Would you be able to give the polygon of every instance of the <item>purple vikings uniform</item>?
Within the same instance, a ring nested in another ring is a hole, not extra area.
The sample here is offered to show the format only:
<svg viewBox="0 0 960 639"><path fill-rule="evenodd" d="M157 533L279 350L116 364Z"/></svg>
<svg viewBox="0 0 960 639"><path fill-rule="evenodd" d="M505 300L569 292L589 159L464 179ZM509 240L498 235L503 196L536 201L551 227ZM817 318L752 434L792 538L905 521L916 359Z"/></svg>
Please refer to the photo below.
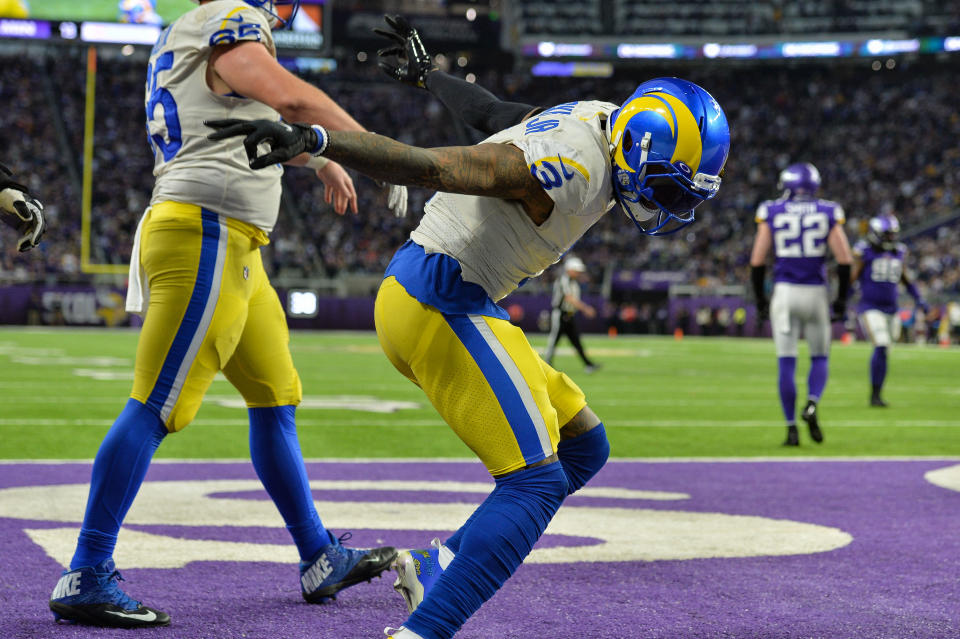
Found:
<svg viewBox="0 0 960 639"><path fill-rule="evenodd" d="M916 286L905 274L906 245L896 241L899 230L899 223L893 215L886 213L870 219L866 238L855 245L853 251L858 261L854 277L859 284L860 300L857 309L860 326L874 347L870 364L870 377L872 389L870 406L885 407L887 403L880 397L887 373L887 350L890 344L899 340L901 324L898 314L898 286L903 283L919 308L926 312L928 308Z"/></svg>
<svg viewBox="0 0 960 639"><path fill-rule="evenodd" d="M773 271L775 284L770 308L773 333L778 356L796 357L801 327L809 343L812 355L826 355L829 349L830 337L830 322L826 271L827 237L834 226L845 222L844 211L840 205L831 201L802 195L762 202L756 213L756 223L768 222L772 233L775 259Z"/></svg>
<svg viewBox="0 0 960 639"><path fill-rule="evenodd" d="M876 248L863 239L853 247L854 254L863 261L863 268L858 279L861 294L857 312L862 313L871 310L877 310L886 314L897 314L898 287L904 270L904 260L906 253L906 246L899 242L891 252Z"/></svg>

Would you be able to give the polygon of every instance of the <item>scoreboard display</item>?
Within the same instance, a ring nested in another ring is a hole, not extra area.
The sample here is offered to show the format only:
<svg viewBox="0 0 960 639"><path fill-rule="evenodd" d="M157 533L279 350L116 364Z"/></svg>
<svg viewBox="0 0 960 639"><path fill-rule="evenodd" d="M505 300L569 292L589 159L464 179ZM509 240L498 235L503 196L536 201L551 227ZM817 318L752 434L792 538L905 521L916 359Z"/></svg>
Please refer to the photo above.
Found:
<svg viewBox="0 0 960 639"><path fill-rule="evenodd" d="M197 6L190 0L89 0L79 3L74 0L0 0L0 38L20 38L107 43L153 45L163 27ZM290 30L276 30L274 34L278 48L306 50L316 53L322 53L329 49L326 0L303 0ZM278 7L278 13L283 17L288 17L290 7Z"/></svg>

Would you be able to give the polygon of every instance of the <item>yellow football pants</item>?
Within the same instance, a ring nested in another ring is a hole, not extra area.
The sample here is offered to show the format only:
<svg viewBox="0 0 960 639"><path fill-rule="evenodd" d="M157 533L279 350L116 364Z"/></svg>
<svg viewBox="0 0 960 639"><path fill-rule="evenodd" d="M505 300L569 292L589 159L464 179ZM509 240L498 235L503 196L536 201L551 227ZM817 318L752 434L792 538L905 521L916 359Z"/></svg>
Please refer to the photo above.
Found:
<svg viewBox="0 0 960 639"><path fill-rule="evenodd" d="M280 301L263 268L259 248L268 242L266 234L255 226L188 204L163 201L150 209L141 227L140 260L149 284L149 301L138 343L132 397L156 411L172 433L182 429L192 421L216 373L222 370L227 379L238 389L249 407L268 407L299 404L302 395L301 384L290 355L288 327Z"/></svg>
<svg viewBox="0 0 960 639"><path fill-rule="evenodd" d="M422 389L443 418L467 446L473 450L494 476L510 472L542 460L556 452L560 429L586 405L584 394L569 377L547 365L530 345L521 329L501 319L477 315L446 315L409 295L400 283L392 276L383 280L375 304L376 331L384 352L398 370Z"/></svg>

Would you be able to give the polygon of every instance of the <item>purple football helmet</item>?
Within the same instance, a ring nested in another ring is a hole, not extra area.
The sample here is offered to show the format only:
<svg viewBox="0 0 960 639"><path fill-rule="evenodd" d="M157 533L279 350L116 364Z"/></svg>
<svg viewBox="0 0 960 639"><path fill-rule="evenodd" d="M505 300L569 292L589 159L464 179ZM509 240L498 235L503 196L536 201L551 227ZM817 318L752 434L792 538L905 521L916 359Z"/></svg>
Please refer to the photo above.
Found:
<svg viewBox="0 0 960 639"><path fill-rule="evenodd" d="M875 249L886 252L891 252L896 249L897 241L897 237L900 229L898 219L890 214L876 216L870 219L867 234L867 240Z"/></svg>
<svg viewBox="0 0 960 639"><path fill-rule="evenodd" d="M782 190L789 191L791 196L799 194L813 195L819 190L821 183L821 177L819 172L815 166L810 163L797 163L789 166L782 171L779 177L778 188Z"/></svg>

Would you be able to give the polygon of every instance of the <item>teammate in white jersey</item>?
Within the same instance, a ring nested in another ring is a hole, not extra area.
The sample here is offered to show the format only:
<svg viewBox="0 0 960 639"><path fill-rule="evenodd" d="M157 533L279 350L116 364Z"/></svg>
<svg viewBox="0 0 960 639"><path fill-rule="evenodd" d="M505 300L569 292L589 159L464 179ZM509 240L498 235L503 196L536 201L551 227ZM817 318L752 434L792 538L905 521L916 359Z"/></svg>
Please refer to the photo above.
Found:
<svg viewBox="0 0 960 639"><path fill-rule="evenodd" d="M369 550L347 549L323 526L316 512L299 446L294 415L301 398L301 384L290 354L285 313L262 265L259 248L267 243L279 210L282 168L251 171L242 148L207 140L203 119L233 116L319 121L334 129L363 131L362 127L323 92L292 75L277 63L271 28L281 21L272 0L206 0L162 31L148 61L145 97L147 131L155 157L156 182L150 204L138 228L132 260L128 310L146 311L137 351L133 389L126 406L102 443L94 463L89 497L75 555L48 603L58 620L98 625L131 627L169 624L168 614L143 606L120 590L112 555L122 521L137 492L156 448L167 434L184 429L194 417L214 376L221 371L243 396L249 409L251 457L255 470L284 519L300 554L300 587L303 598L312 603L323 602L342 589L387 570L396 553L392 547ZM357 207L352 180L340 165L305 154L288 162L315 167L338 214ZM391 187L392 202L401 213L406 206L405 187Z"/></svg>
<svg viewBox="0 0 960 639"><path fill-rule="evenodd" d="M557 261L586 230L617 203L644 233L663 234L691 223L695 206L715 195L730 145L725 113L705 90L684 80L664 78L643 82L621 107L607 102L575 101L542 110L529 105L501 102L483 89L434 70L416 32L402 19L392 18L386 33L397 45L381 52L383 65L394 78L428 89L477 129L494 134L477 146L422 149L372 134L330 131L318 126L296 125L285 128L267 120L213 122L215 140L242 134L254 166L266 166L309 149L377 178L437 189L417 227L389 265L374 308L380 346L398 371L420 386L448 424L484 463L496 482L494 490L460 529L444 542L399 554L397 587L412 613L400 629L386 631L398 639L451 637L520 565L567 495L582 487L603 465L610 451L603 426L574 382L545 363L495 302ZM269 141L272 151L256 158L258 145Z"/></svg>

